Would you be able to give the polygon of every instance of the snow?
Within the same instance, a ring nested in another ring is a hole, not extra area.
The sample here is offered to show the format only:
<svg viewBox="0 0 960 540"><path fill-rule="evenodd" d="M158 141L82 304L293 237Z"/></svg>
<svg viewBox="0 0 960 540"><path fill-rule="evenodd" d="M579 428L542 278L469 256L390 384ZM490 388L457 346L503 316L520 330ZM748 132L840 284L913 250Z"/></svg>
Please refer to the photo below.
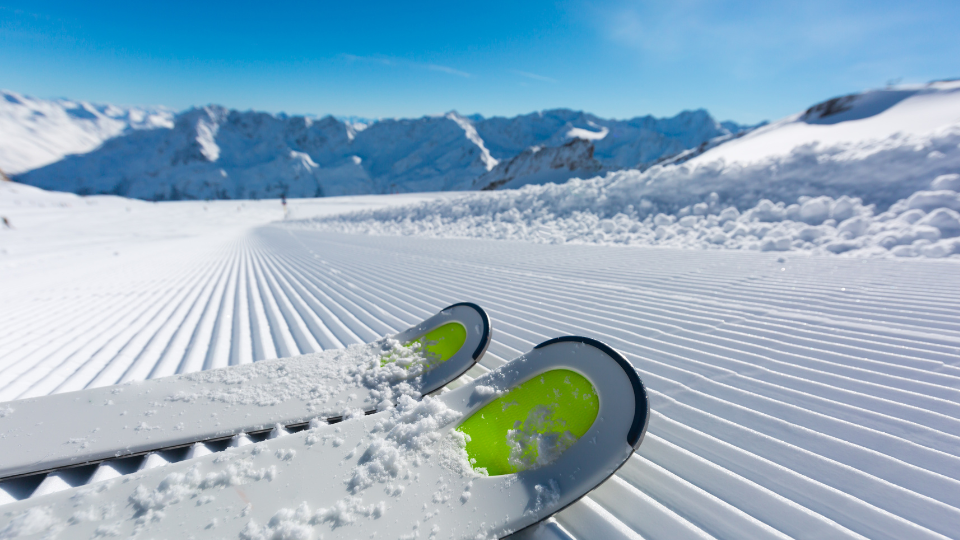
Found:
<svg viewBox="0 0 960 540"><path fill-rule="evenodd" d="M515 470L519 471L535 469L551 463L557 459L563 452L577 441L577 437L568 430L561 432L551 430L554 426L552 409L544 405L538 405L532 409L525 420L507 432L507 443L510 448L508 462Z"/></svg>
<svg viewBox="0 0 960 540"><path fill-rule="evenodd" d="M173 112L160 108L119 107L67 100L45 100L28 97L10 91L0 90L0 169L10 175L17 174L53 163L71 154L81 154L93 150L106 140L135 130L169 128L173 126Z"/></svg>
<svg viewBox="0 0 960 540"><path fill-rule="evenodd" d="M470 186L476 189L486 190L497 189L510 189L532 184L561 183L571 178L598 172L603 168L602 164L594 158L594 146L586 140L577 138L559 147L547 147L535 146L528 148L512 159L503 161L486 173L475 179Z"/></svg>
<svg viewBox="0 0 960 540"><path fill-rule="evenodd" d="M373 407L385 407L402 395L419 397L418 387L412 379L423 373L430 365L430 360L422 353L419 341L406 346L391 338L384 338L369 344L356 344L322 354L315 354L284 362L259 362L223 370L203 371L185 375L183 380L190 382L197 391L182 391L166 397L166 401L194 403L225 403L231 405L251 405L267 407L291 400L302 401L307 410L316 414L325 413L337 406L331 402L333 398L352 394L355 400ZM344 409L338 411L345 418L363 416L363 409ZM238 434L232 446L241 446L252 442L245 434ZM383 358L395 360L381 365Z"/></svg>
<svg viewBox="0 0 960 540"><path fill-rule="evenodd" d="M899 87L869 91L845 97L840 111L826 116L814 106L810 110L758 129L713 151L708 155L695 158L695 164L718 160L746 165L763 162L777 156L785 156L807 145L825 148L843 145L853 146L850 151L870 152L867 142L888 139L922 140L948 126L960 124L960 82L946 82L924 85Z"/></svg>
<svg viewBox="0 0 960 540"><path fill-rule="evenodd" d="M623 205L624 201L605 196L620 182L632 182L636 173L619 173L606 178L589 181L575 179L567 183L493 194L478 194L464 198L422 203L418 206L369 211L291 223L287 226L359 234L398 235L456 238L489 238L544 243L585 243L607 245L654 246L694 249L724 249L798 252L815 255L841 254L846 257L915 257L960 259L960 193L947 190L919 191L878 213L875 205L865 205L860 198L799 197L793 205L762 199L754 206L742 210L720 203L720 197L714 192L704 200L669 214L655 211L656 205Z"/></svg>
<svg viewBox="0 0 960 540"><path fill-rule="evenodd" d="M5 540L47 533L46 536L54 536L63 528L63 524L54 519L48 510L42 507L30 509L30 510L18 516L7 525L4 529L0 530L0 538Z"/></svg>

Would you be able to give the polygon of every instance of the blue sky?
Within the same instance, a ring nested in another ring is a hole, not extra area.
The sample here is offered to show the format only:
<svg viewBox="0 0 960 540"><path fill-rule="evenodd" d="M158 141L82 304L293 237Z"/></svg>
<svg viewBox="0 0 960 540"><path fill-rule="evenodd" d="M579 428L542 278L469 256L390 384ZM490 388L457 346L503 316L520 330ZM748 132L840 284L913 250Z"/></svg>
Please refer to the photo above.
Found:
<svg viewBox="0 0 960 540"><path fill-rule="evenodd" d="M646 114L669 116L685 109L706 108L718 118L749 122L782 117L828 97L884 85L891 80L914 82L960 77L959 1L862 1L841 0L792 2L703 0L645 1L596 1L378 2L150 2L0 1L0 87L39 97L65 97L120 104L161 104L176 109L212 103L243 109L373 117L410 117L456 110L464 114L511 115L558 107L586 110L604 117L626 118Z"/></svg>

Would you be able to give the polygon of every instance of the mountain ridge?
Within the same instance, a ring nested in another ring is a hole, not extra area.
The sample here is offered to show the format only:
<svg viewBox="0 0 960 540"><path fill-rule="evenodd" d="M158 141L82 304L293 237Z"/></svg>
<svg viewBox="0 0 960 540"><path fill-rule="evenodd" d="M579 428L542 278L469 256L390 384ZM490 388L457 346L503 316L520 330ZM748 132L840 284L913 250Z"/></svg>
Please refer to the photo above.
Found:
<svg viewBox="0 0 960 540"><path fill-rule="evenodd" d="M94 150L66 156L56 162L15 175L18 181L43 188L85 194L107 193L151 200L217 198L309 197L328 195L479 189L475 181L504 162L513 160L532 147L561 148L578 138L591 145L592 160L572 160L565 164L566 176L595 174L599 167L611 170L635 167L691 148L746 126L717 122L704 110L685 111L671 118L639 117L627 120L609 120L581 111L553 109L512 117L463 116L455 111L411 119L379 119L368 124L329 116L315 117L235 110L217 105L192 108L172 116L166 124L146 129L127 128L117 136L105 139ZM522 169L532 175L539 173L531 161Z"/></svg>

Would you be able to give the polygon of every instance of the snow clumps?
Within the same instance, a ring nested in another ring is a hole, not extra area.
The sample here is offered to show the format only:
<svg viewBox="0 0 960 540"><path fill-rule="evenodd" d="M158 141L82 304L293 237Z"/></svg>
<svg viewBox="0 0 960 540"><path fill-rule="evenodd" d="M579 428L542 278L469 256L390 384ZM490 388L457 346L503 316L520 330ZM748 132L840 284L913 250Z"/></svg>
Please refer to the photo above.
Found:
<svg viewBox="0 0 960 540"><path fill-rule="evenodd" d="M418 466L432 455L434 443L438 442L441 436L440 429L461 417L461 413L449 408L440 401L428 396L419 401L403 395L391 415L378 422L371 430L372 441L360 457L347 482L350 492L356 494L376 483L384 483L410 478L410 466Z"/></svg>
<svg viewBox="0 0 960 540"><path fill-rule="evenodd" d="M893 202L883 211L859 197L801 195L791 204L761 198L745 208L737 204L744 196L724 197L713 191L699 200L678 207L676 201L690 201L688 194L677 198L672 206L662 195L656 200L625 195L625 183L632 184L643 175L632 170L588 180L574 179L561 185L528 186L518 190L475 194L457 199L431 201L417 205L362 212L304 222L295 225L349 233L500 239L548 243L656 246L695 249L727 249L805 252L815 254L861 257L891 257L960 258L960 174L939 175L930 184L931 189L915 191L907 197Z"/></svg>
<svg viewBox="0 0 960 540"><path fill-rule="evenodd" d="M420 398L419 376L433 366L420 341L405 344L388 337L369 344L357 344L341 349L310 354L282 361L264 361L230 368L197 372L183 376L183 380L194 383L193 391L181 390L166 397L167 402L190 402L203 401L241 405L273 406L291 400L304 401L306 410L314 414L329 414L334 411L345 418L359 409L348 411L334 398L356 394L364 404L381 409L389 408L400 395ZM136 429L156 429L144 423Z"/></svg>

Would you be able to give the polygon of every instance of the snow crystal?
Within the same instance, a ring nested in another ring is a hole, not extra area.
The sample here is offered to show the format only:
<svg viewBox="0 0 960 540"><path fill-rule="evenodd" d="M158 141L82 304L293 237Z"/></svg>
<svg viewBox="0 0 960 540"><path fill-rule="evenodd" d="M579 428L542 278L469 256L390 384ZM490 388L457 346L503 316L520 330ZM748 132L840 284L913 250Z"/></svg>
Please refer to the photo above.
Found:
<svg viewBox="0 0 960 540"><path fill-rule="evenodd" d="M337 527L352 523L361 517L376 519L385 514L387 508L385 503L365 504L361 492L377 483L385 484L385 493L391 496L400 496L405 489L395 481L417 478L410 470L433 455L435 445L441 438L440 429L461 417L460 413L449 408L441 401L428 396L419 401L405 395L400 397L396 407L385 417L376 422L369 432L370 441L365 448L354 448L348 455L359 449L362 453L344 481L350 495L336 502L333 506L321 509L311 516L304 505L304 518L299 522L306 523L328 522ZM267 530L251 522L245 530L249 538L270 538L270 536L256 536ZM470 469L465 457L465 442L461 441L461 453L456 456L462 463L458 466L465 472ZM450 456L441 451L441 460ZM338 447L343 441L338 439L333 443ZM278 451L278 457L283 458Z"/></svg>
<svg viewBox="0 0 960 540"><path fill-rule="evenodd" d="M347 497L335 503L333 507L325 508L318 511L315 518L317 522L329 522L335 527L346 525L353 523L360 517L366 517L377 519L383 516L386 511L386 504L382 501L376 504L364 505L360 497Z"/></svg>
<svg viewBox="0 0 960 540"><path fill-rule="evenodd" d="M194 467L185 472L177 472L169 474L153 491L139 484L130 498L130 502L138 514L161 510L172 504L177 503L195 494L199 487L202 480L198 467Z"/></svg>

